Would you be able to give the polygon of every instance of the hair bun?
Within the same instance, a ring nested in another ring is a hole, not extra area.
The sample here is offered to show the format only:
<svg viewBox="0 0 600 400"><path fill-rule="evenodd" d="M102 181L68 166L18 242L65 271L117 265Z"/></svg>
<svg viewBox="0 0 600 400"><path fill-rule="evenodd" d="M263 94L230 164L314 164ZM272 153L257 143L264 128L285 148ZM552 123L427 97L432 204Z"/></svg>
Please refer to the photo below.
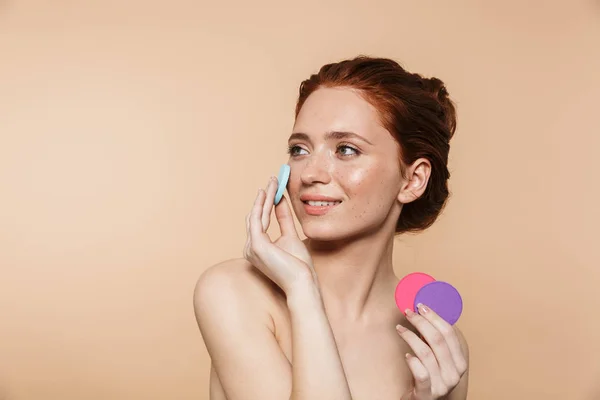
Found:
<svg viewBox="0 0 600 400"><path fill-rule="evenodd" d="M444 84L440 79L433 77L431 78L424 78L422 79L424 88L432 93L438 97L447 94Z"/></svg>
<svg viewBox="0 0 600 400"><path fill-rule="evenodd" d="M433 77L431 78L423 78L422 80L423 88L431 93L440 105L441 116L444 120L449 131L448 141L452 138L456 128L456 112L455 105L449 97L449 94L443 81L437 78Z"/></svg>

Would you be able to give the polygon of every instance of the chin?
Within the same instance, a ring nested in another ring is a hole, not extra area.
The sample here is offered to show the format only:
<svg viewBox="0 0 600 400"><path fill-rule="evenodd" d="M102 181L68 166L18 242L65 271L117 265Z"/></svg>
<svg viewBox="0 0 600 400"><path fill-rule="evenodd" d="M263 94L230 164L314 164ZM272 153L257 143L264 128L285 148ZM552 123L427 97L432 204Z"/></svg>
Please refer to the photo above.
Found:
<svg viewBox="0 0 600 400"><path fill-rule="evenodd" d="M317 220L310 221L305 221L301 222L302 229L304 234L308 239L319 242L326 242L341 241L349 239L357 233L352 228L341 223L336 223L335 221Z"/></svg>
<svg viewBox="0 0 600 400"><path fill-rule="evenodd" d="M302 224L302 228L305 236L309 239L315 241L333 241L341 239L343 235L340 235L339 230L333 229L333 225L325 226L328 224L310 223Z"/></svg>
<svg viewBox="0 0 600 400"><path fill-rule="evenodd" d="M348 220L344 221L334 220L311 220L310 217L303 221L299 221L305 237L313 241L320 242L345 242L359 239L378 234L382 229L386 221L373 221L367 224L349 224Z"/></svg>

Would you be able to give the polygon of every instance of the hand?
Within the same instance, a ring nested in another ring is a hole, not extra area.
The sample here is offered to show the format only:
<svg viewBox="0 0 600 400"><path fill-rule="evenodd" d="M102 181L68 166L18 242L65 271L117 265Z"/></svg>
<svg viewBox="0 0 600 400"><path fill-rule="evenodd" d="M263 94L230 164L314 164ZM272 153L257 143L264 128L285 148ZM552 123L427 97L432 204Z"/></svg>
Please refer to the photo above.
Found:
<svg viewBox="0 0 600 400"><path fill-rule="evenodd" d="M417 328L423 339L400 324L396 327L399 334L412 349L416 357L409 354L406 355L408 364L413 376L413 386L410 391L403 396L401 400L432 400L439 399L445 396L457 386L468 367L466 358L454 328L428 307L418 304L419 315L409 310L405 311L407 319Z"/></svg>
<svg viewBox="0 0 600 400"><path fill-rule="evenodd" d="M284 196L275 208L275 214L282 235L273 243L266 232L270 222L270 217L278 184L276 177L272 177L267 185L266 192L260 188L252 209L246 217L247 239L244 251L244 258L250 262L283 290L287 295L297 282L305 283L307 279L317 283L312 259L306 247L299 237L295 228L291 208Z"/></svg>

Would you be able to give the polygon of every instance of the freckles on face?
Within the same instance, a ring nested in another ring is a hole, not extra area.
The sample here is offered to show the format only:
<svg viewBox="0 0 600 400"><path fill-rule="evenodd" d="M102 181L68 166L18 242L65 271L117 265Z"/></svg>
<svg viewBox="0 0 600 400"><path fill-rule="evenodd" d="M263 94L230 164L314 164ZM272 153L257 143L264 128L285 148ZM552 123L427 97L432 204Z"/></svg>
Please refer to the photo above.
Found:
<svg viewBox="0 0 600 400"><path fill-rule="evenodd" d="M372 214L379 214L389 209L395 200L397 190L399 186L399 173L397 174L386 165L387 157L382 157L382 159L377 159L368 166L356 166L346 171L340 171L338 181L343 188L351 206L351 211L353 218L360 219L364 218Z"/></svg>

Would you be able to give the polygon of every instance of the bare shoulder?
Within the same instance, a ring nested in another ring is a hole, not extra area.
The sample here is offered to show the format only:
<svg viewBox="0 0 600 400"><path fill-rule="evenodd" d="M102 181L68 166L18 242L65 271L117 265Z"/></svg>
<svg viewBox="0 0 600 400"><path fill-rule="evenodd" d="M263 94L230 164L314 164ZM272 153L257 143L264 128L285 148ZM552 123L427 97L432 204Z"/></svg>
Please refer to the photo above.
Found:
<svg viewBox="0 0 600 400"><path fill-rule="evenodd" d="M228 281L230 284L241 279L251 279L256 276L257 279L259 272L246 260L242 258L236 258L223 261L209 267L201 274L198 280L196 288L201 285L209 281L219 280L220 283L226 283L223 281Z"/></svg>
<svg viewBox="0 0 600 400"><path fill-rule="evenodd" d="M273 312L281 301L276 285L244 259L231 259L212 266L205 270L198 279L194 292L194 309L198 325L207 350L211 359L211 396L215 398L265 400L287 398L291 390L291 366L276 339ZM253 377L249 379L241 377Z"/></svg>
<svg viewBox="0 0 600 400"><path fill-rule="evenodd" d="M222 290L234 290L240 294L256 294L266 296L281 296L282 292L272 281L265 276L249 262L242 258L236 258L223 261L208 268L201 274L195 286L194 295L195 299L205 293L211 294L219 296ZM226 293L229 295L233 293Z"/></svg>
<svg viewBox="0 0 600 400"><path fill-rule="evenodd" d="M277 286L246 260L242 258L226 260L209 267L202 273L197 282L194 291L194 307L199 324L203 313L241 311L240 306L246 312L250 312L255 317L266 317L273 305L282 296Z"/></svg>

